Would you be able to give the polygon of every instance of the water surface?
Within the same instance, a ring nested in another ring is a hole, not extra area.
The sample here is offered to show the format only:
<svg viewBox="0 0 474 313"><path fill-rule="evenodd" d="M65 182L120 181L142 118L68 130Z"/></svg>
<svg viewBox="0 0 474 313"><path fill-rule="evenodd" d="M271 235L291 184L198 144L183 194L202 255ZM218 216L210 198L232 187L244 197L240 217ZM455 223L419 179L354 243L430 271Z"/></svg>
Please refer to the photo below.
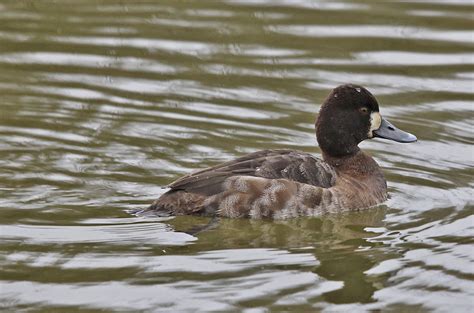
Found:
<svg viewBox="0 0 474 313"><path fill-rule="evenodd" d="M297 312L342 311L469 312L474 304L473 131L474 112L472 106L474 67L471 1L176 1L121 2L79 0L71 1L11 1L0 3L0 224L2 277L0 283L0 306L7 311L133 312ZM190 217L163 219L130 215L129 210L144 207L165 191L159 188L191 170L207 167L264 148L292 148L319 155L313 128L316 111L330 89L347 81L364 85L378 97L382 114L399 127L418 136L419 142L405 145L376 139L361 145L383 166L391 196L387 204L361 212L284 221L250 220L221 220L214 228L192 235L188 234L209 222L208 218Z"/></svg>

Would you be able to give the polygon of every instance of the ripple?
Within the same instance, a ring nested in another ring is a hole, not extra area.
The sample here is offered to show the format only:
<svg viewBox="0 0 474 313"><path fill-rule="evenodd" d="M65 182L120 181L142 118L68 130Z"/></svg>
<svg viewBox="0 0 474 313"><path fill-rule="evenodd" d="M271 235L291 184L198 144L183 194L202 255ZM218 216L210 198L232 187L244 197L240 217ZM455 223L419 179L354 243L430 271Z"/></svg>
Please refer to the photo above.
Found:
<svg viewBox="0 0 474 313"><path fill-rule="evenodd" d="M1 302L9 311L74 309L177 312L216 311L402 311L468 311L472 302L473 225L472 132L472 32L468 1L390 1L386 2L245 0L114 4L82 0L48 5L44 3L1 2L2 29L0 33L0 180L2 256ZM378 97L382 114L401 128L418 135L418 143L403 145L377 139L365 142L360 146L375 157L386 175L391 198L382 206L361 212L287 221L221 220L214 224L201 217L131 217L128 212L143 208L167 190L160 188L185 173L265 148L289 148L315 153L314 114L332 87L347 82L363 84ZM193 236L181 231L205 228Z"/></svg>
<svg viewBox="0 0 474 313"><path fill-rule="evenodd" d="M411 40L420 40L418 39L441 41L470 43L474 35L474 32L465 30L453 31L438 30L405 26L368 25L332 25L328 26L324 25L289 25L287 26L271 26L267 28L268 31L283 34L288 34L296 36L319 37L362 37L389 38Z"/></svg>
<svg viewBox="0 0 474 313"><path fill-rule="evenodd" d="M88 285L66 284L52 284L28 282L1 282L1 288L8 291L0 296L6 300L15 296L20 304L34 304L38 306L42 303L65 306L84 306L107 309L150 310L160 307L162 312L184 312L197 310L211 312L233 309L241 302L257 299L266 295L277 294L310 285L323 285L315 295L321 294L325 290L331 290L338 287L334 285L324 287L325 282L319 282L316 274L302 273L294 271L280 271L250 275L243 279L239 278L231 279L219 279L208 283L203 287L202 282L188 281L151 285L138 285L121 282L109 282L105 284ZM108 295L119 295L121 296L110 302Z"/></svg>
<svg viewBox="0 0 474 313"><path fill-rule="evenodd" d="M317 77L318 79L326 82L326 86L330 81L334 86L343 81L350 81L354 83L366 86L375 86L371 89L375 94L388 93L386 87L389 87L398 90L410 91L425 90L437 92L454 92L470 94L474 93L472 86L472 82L470 79L436 78L428 78L420 77L371 73L371 74L347 72L338 72L318 71L308 71L312 77ZM321 86L319 83L309 82L305 84L310 88L316 87L320 90ZM376 86L385 86L385 92L379 92Z"/></svg>
<svg viewBox="0 0 474 313"><path fill-rule="evenodd" d="M345 2L327 1L321 0L317 1L305 0L227 0L228 3L244 5L282 6L297 7L308 9L321 10L338 10L365 9L369 7L362 4L349 3Z"/></svg>
<svg viewBox="0 0 474 313"><path fill-rule="evenodd" d="M356 58L363 64L397 65L437 65L460 64L474 64L474 54L448 54L426 53L421 53L398 51L379 51L377 52L368 52L356 54Z"/></svg>
<svg viewBox="0 0 474 313"><path fill-rule="evenodd" d="M101 67L104 68L112 68L133 71L147 72L148 71L157 73L176 73L179 69L179 68L161 63L155 60L148 60L130 57L120 57L114 56L112 57L100 55L80 54L72 54L56 52L31 52L29 53L22 53L6 54L0 55L0 62L3 62L15 64L44 64L51 65L74 66L74 65L93 68Z"/></svg>
<svg viewBox="0 0 474 313"><path fill-rule="evenodd" d="M286 251L282 251L271 249L233 249L227 250L208 251L200 253L195 256L172 256L161 256L154 258L147 256L133 256L121 258L119 262L111 262L112 258L116 258L117 256L87 254L76 256L71 260L62 265L63 268L78 268L125 267L140 267L147 271L156 272L185 272L204 273L209 274L223 272L233 272L242 271L253 268L257 268L271 264L272 266L283 265L299 264L303 266L313 266L318 264L313 255L309 254L291 254Z"/></svg>
<svg viewBox="0 0 474 313"><path fill-rule="evenodd" d="M10 261L27 262L34 267L50 266L60 262L62 270L93 270L99 268L115 268L138 267L148 271L164 273L171 272L192 272L212 274L226 272L247 271L252 268L259 271L244 277L213 278L209 277L205 287L199 282L190 280L164 283L156 285L138 285L121 282L108 282L107 287L99 285L61 284L23 282L2 282L3 288L9 291L2 296L9 298L14 294L21 303L31 303L46 302L56 305L86 305L102 308L120 308L147 309L165 305L168 311L203 309L202 305L206 302L206 310L222 309L232 307L232 303L236 304L265 296L287 292L306 286L311 287L311 292L304 294L297 293L299 298L319 295L325 292L339 288L342 284L338 282L327 282L312 273L290 270L272 270L260 271L263 266L274 268L278 266L297 264L304 266L313 266L318 263L310 253L290 253L273 249L233 249L235 250L209 251L194 256L162 256L151 259L145 256L116 257L108 255L78 254L71 260L64 262L59 254L15 254L7 256ZM115 294L127 290L120 301L108 301L106 296L96 297L95 295L111 292ZM159 291L160 297L151 297ZM168 293L172 298L162 296ZM178 301L178 299L189 299L186 301ZM114 262L110 262L110 257L114 258ZM62 296L52 291L57 290Z"/></svg>
<svg viewBox="0 0 474 313"><path fill-rule="evenodd" d="M87 45L122 47L120 46L139 48L149 50L162 50L180 54L191 54L208 55L216 53L220 50L218 46L210 43L196 42L191 41L163 39L143 38L132 37L128 38L121 37L117 38L109 37L74 37L72 36L66 37L55 36L48 38L52 41L64 43Z"/></svg>
<svg viewBox="0 0 474 313"><path fill-rule="evenodd" d="M165 225L157 223L150 223L145 225L141 224L131 225L73 226L8 225L2 225L1 236L3 240L21 240L26 243L35 244L42 244L93 243L104 243L120 245L129 245L139 242L152 245L183 245L195 240L195 237L182 233L177 233L168 231Z"/></svg>

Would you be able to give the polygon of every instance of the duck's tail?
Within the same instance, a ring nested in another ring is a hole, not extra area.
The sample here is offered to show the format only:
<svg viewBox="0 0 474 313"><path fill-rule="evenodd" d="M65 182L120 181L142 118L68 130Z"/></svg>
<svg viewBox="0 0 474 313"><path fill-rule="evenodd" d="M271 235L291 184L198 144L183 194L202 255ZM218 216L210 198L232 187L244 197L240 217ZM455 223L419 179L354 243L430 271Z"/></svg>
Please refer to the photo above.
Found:
<svg viewBox="0 0 474 313"><path fill-rule="evenodd" d="M204 202L206 197L200 194L187 192L183 190L170 190L161 196L156 200L146 209L142 210L142 214L152 214L156 216L166 217L169 216L182 215L201 214L201 212L204 208Z"/></svg>

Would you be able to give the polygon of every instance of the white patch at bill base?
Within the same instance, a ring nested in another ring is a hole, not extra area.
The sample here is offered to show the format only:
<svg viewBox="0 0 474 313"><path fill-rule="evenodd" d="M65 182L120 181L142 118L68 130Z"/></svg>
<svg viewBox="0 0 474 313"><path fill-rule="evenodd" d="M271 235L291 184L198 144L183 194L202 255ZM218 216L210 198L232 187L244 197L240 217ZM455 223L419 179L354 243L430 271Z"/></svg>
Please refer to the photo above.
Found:
<svg viewBox="0 0 474 313"><path fill-rule="evenodd" d="M368 137L370 138L374 138L373 131L379 129L381 125L382 119L382 118L379 112L372 112L370 116L370 127L368 133Z"/></svg>

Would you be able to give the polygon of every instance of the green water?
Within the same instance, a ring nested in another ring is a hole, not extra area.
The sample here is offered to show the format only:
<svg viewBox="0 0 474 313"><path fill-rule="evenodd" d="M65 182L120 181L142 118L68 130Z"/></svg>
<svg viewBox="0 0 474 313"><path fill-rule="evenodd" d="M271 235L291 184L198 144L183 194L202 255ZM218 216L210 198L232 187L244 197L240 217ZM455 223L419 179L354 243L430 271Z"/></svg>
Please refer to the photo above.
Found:
<svg viewBox="0 0 474 313"><path fill-rule="evenodd" d="M473 7L471 1L269 1L107 1L77 0L73 1L4 1L0 3L0 219L1 255L0 308L7 312L210 312L363 312L373 310L392 312L469 312L474 305L473 130L474 56ZM197 217L166 219L133 216L128 211L145 207L166 190L160 188L183 174L265 148L291 148L318 154L313 127L316 111L332 87L349 82L364 85L378 97L383 115L401 128L417 135L419 141L411 145L375 140L361 144L384 169L391 197L385 205L362 212L285 221L223 220L196 235L187 234L207 225L209 219Z"/></svg>

